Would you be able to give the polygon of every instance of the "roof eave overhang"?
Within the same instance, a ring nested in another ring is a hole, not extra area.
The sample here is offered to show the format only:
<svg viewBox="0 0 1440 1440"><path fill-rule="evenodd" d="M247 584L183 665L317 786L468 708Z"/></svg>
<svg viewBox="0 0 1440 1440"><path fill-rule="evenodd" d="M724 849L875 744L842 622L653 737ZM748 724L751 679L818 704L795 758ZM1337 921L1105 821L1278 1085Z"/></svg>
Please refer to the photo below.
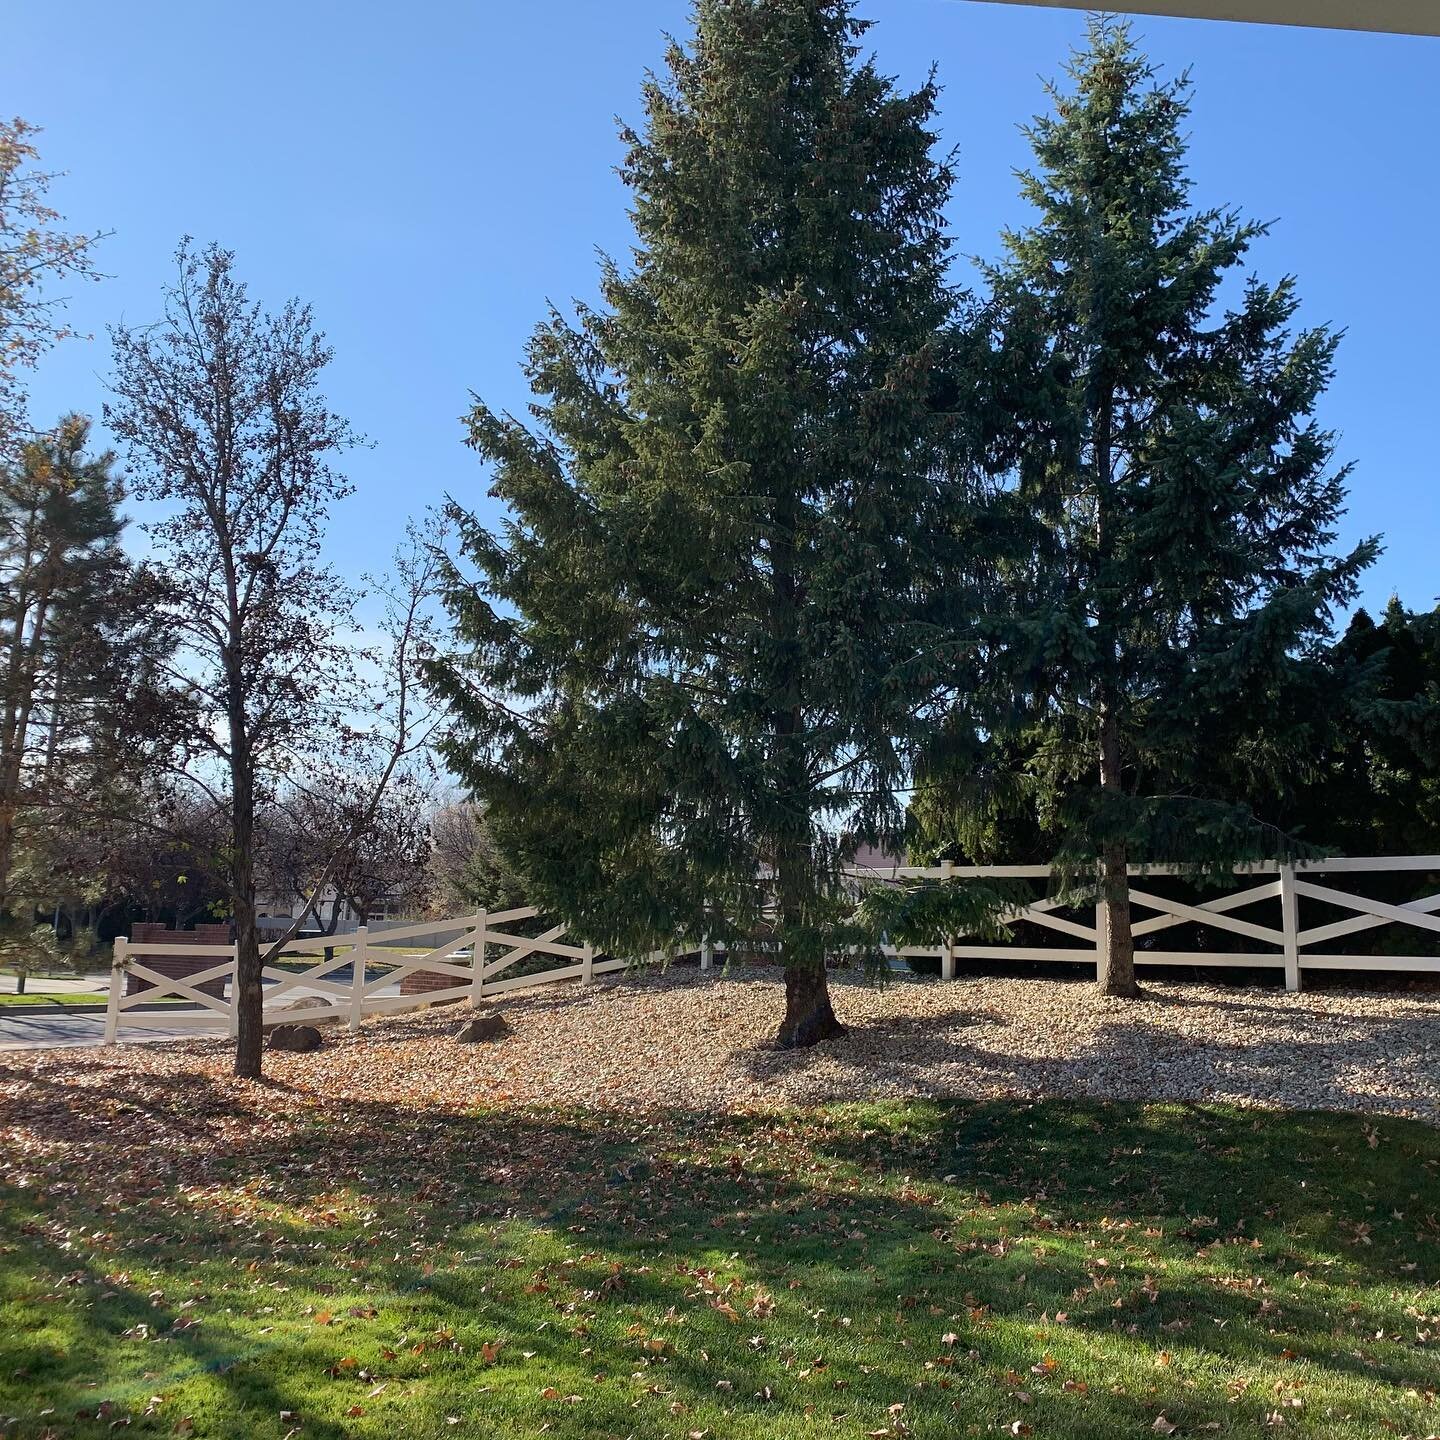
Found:
<svg viewBox="0 0 1440 1440"><path fill-rule="evenodd" d="M1113 3L1104 8L1127 13L1419 35L1440 36L1440 0L1141 0L1137 3ZM1069 0L1009 0L1007 2L1075 9L1095 8Z"/></svg>

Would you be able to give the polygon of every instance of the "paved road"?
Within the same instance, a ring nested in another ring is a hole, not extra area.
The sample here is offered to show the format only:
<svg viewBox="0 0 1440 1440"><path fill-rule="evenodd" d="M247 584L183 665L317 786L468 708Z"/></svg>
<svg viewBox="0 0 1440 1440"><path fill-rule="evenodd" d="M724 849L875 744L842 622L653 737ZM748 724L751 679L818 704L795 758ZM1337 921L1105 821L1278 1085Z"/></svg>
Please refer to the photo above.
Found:
<svg viewBox="0 0 1440 1440"><path fill-rule="evenodd" d="M21 1007L6 1007L0 1014L0 1051L32 1048L98 1045L103 1041L105 1018L104 1014L79 1014L51 1013L38 1015L26 1014ZM126 1043L136 1039L157 1040L208 1035L225 1035L226 1028L223 1022L213 1028L181 1027L147 1028L143 1030L132 1028L126 1032Z"/></svg>
<svg viewBox="0 0 1440 1440"><path fill-rule="evenodd" d="M38 1015L28 1012L29 1007L0 1007L0 1051L34 1048L99 1045L103 1042L105 1014L46 1013ZM224 1036L229 1032L225 1022L217 1017L216 1025L193 1026L122 1027L122 1042L176 1039L180 1038ZM325 993L302 986L289 991L287 1001L320 996ZM336 983L345 983L351 978L348 966L335 976ZM374 993L393 996L400 991L396 983ZM367 978L375 977L367 970Z"/></svg>

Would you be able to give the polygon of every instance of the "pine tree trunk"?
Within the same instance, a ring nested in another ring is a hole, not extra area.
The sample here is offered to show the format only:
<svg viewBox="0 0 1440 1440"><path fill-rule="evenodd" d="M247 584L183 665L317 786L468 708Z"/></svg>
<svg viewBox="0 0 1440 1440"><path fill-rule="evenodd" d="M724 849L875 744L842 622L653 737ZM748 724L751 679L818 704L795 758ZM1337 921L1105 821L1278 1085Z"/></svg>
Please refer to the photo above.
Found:
<svg viewBox="0 0 1440 1440"><path fill-rule="evenodd" d="M848 1033L834 1014L828 987L823 940L805 933L805 873L809 860L804 837L795 836L782 846L776 864L776 897L786 988L785 1013L775 1040L779 1049L804 1048ZM787 935L799 942L791 950L792 958L786 964L785 943Z"/></svg>
<svg viewBox="0 0 1440 1440"><path fill-rule="evenodd" d="M1122 838L1102 839L1100 862L1100 919L1103 929L1097 964L1097 989L1101 995L1133 998L1139 995L1134 966L1134 946L1129 899L1127 846ZM1097 609L1097 624L1105 646L1101 663L1107 668L1097 690L1099 730L1099 774L1101 791L1116 795L1123 793L1123 761L1120 726L1116 711L1117 673L1110 668L1119 659L1114 624L1103 591ZM1096 475L1096 550L1102 572L1111 559L1113 539L1109 510L1114 479L1113 431L1114 423L1114 396L1107 383L1096 419L1095 459ZM1113 815L1105 823L1115 824Z"/></svg>
<svg viewBox="0 0 1440 1440"><path fill-rule="evenodd" d="M1100 882L1102 937L1097 969L1097 987L1101 995L1135 998L1140 995L1135 973L1134 948L1128 885L1128 854L1126 844L1117 840L1105 844L1102 849ZM1100 765L1102 790L1119 791L1121 763L1118 728L1109 703L1101 702Z"/></svg>
<svg viewBox="0 0 1440 1440"><path fill-rule="evenodd" d="M795 494L786 491L776 507L772 544L772 625L787 666L776 675L776 693L784 702L775 709L772 721L777 753L777 786L786 799L787 822L777 839L775 865L776 905L786 985L786 1010L776 1038L777 1048L804 1048L847 1033L834 1014L828 987L823 939L807 932L813 922L805 904L813 888L810 825L811 786L801 736L803 721L797 670L799 598L795 573L795 540L799 508Z"/></svg>
<svg viewBox="0 0 1440 1440"><path fill-rule="evenodd" d="M776 1040L777 1048L788 1049L805 1048L825 1040L845 1036L848 1032L835 1016L830 997L826 970L822 962L817 964L797 964L785 968L786 1002L785 1014Z"/></svg>

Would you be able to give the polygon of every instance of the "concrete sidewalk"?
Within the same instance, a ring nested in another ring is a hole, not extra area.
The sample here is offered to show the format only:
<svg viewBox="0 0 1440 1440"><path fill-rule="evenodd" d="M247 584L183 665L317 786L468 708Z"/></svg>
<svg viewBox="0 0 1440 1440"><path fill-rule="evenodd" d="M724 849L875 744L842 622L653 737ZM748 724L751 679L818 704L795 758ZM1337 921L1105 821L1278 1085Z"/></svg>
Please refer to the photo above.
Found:
<svg viewBox="0 0 1440 1440"><path fill-rule="evenodd" d="M108 994L111 972L107 971L54 977L29 976L27 980L24 993L28 995L92 993ZM21 993L18 988L18 976L11 974L0 974L0 995L13 995Z"/></svg>

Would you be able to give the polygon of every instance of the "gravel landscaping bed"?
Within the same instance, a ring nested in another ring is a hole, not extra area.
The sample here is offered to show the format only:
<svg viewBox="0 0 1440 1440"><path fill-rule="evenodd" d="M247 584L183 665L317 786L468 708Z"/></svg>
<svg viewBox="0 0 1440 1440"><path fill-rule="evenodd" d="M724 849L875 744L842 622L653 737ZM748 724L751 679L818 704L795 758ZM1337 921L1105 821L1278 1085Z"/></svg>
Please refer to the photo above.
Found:
<svg viewBox="0 0 1440 1440"><path fill-rule="evenodd" d="M1125 1100L1192 1100L1389 1113L1440 1122L1440 993L1325 990L1294 995L1265 989L1148 982L1146 1001L1101 1000L1087 981L986 977L947 982L901 975L880 988L844 973L831 976L837 1012L851 1030L847 1039L793 1054L768 1048L783 1005L779 971L760 969L710 975L678 969L606 978L587 991L567 984L497 1001L513 1032L496 1042L458 1046L450 1035L470 1013L464 1005L368 1021L357 1038L327 1026L325 1048L312 1055L267 1054L267 1076L300 1100L400 1101L441 1108L507 1103L615 1109L765 1109L828 1101L891 1097L1083 1097ZM7 1056L0 1082L0 1110L25 1111L28 1082L103 1090L115 1068L154 1077L201 1071L220 1088L229 1087L227 1042L191 1042Z"/></svg>

